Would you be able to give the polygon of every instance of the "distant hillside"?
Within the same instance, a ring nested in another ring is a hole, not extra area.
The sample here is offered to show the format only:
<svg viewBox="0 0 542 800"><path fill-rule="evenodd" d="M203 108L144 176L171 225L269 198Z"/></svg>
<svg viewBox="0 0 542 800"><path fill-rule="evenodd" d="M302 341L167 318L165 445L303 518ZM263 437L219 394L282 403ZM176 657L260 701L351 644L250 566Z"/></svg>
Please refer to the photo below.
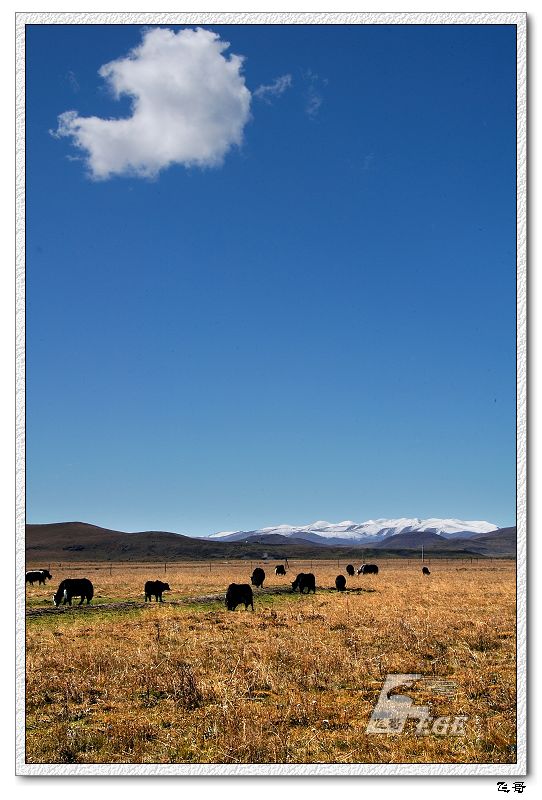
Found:
<svg viewBox="0 0 542 800"><path fill-rule="evenodd" d="M278 558L303 558L318 557L322 549L304 542L293 541L279 536L262 537L263 541L237 542L222 542L210 539L198 539L170 532L154 531L130 533L111 530L80 522L45 524L27 524L26 529L26 559L34 562L39 560L68 561L95 560L99 561L186 560L245 558L256 560L262 559L267 552L270 558L276 553Z"/></svg>
<svg viewBox="0 0 542 800"><path fill-rule="evenodd" d="M446 549L450 545L455 549L464 549L466 545L462 539L460 542L445 539L436 533L432 532L421 532L417 531L398 534L388 539L375 543L374 547L380 550L392 550L415 549L419 551L422 545L427 549Z"/></svg>
<svg viewBox="0 0 542 800"><path fill-rule="evenodd" d="M80 522L67 522L26 526L26 546L27 558L34 560L46 555L55 560L131 560L171 557L176 556L180 558L195 558L224 554L227 548L219 543L212 543L211 547L202 547L197 540L174 533L152 531L133 533L119 532Z"/></svg>
<svg viewBox="0 0 542 800"><path fill-rule="evenodd" d="M498 556L516 556L517 548L517 529L515 526L498 530L496 533L488 535L486 534L479 534L473 537L467 545L469 549L472 549L481 554L495 557Z"/></svg>
<svg viewBox="0 0 542 800"><path fill-rule="evenodd" d="M476 556L516 557L516 528L501 529L490 534L480 534L469 540L446 540L434 533L399 534L386 542L376 543L371 546L325 546L276 534L253 537L246 541L227 542L209 538L199 539L170 532L154 531L130 533L111 530L80 522L66 522L40 525L30 524L26 526L26 559L35 563L41 561L158 561L224 559L244 558L253 560L272 559L301 559L336 558L346 563L388 556L411 557L419 553L422 542L426 553L433 556L460 557Z"/></svg>
<svg viewBox="0 0 542 800"><path fill-rule="evenodd" d="M375 549L392 553L400 553L406 556L415 552L419 552L422 545L427 554L450 557L457 553L467 556L507 557L516 558L516 526L497 530L496 532L476 534L468 539L443 539L443 537L431 532L398 534L390 540L381 542L375 545Z"/></svg>

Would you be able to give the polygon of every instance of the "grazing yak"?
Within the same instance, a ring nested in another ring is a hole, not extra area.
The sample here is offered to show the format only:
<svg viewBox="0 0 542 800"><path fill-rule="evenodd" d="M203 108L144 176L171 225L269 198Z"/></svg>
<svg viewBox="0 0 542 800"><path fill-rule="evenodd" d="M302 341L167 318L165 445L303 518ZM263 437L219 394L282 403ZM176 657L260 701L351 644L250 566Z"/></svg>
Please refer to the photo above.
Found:
<svg viewBox="0 0 542 800"><path fill-rule="evenodd" d="M156 602L163 602L162 593L165 591L170 591L170 587L168 583L163 582L159 580L154 581L147 581L144 588L145 596L145 602L152 602L152 596L155 597Z"/></svg>
<svg viewBox="0 0 542 800"><path fill-rule="evenodd" d="M303 594L305 589L307 589L307 595L312 590L313 593L315 593L315 578L314 574L310 573L299 573L296 578L292 583L292 591L294 592L298 589L301 594Z"/></svg>
<svg viewBox="0 0 542 800"><path fill-rule="evenodd" d="M88 606L92 598L94 591L93 586L90 580L86 578L78 579L66 579L62 581L53 597L53 601L56 607L62 604L67 604L71 606L72 597L81 597L79 605L82 605L85 598Z"/></svg>
<svg viewBox="0 0 542 800"><path fill-rule="evenodd" d="M355 572L355 569L353 565L352 564L348 564L346 567L346 571L349 576L354 576Z"/></svg>
<svg viewBox="0 0 542 800"><path fill-rule="evenodd" d="M279 575L283 576L286 575L286 571L284 565L277 565L275 568L275 575Z"/></svg>
<svg viewBox="0 0 542 800"><path fill-rule="evenodd" d="M251 583L253 586L263 588L263 584L265 579L265 571L261 568L255 568L251 577Z"/></svg>
<svg viewBox="0 0 542 800"><path fill-rule="evenodd" d="M425 566L423 566L422 569L422 573L425 575L429 575L431 574L429 568Z"/></svg>
<svg viewBox="0 0 542 800"><path fill-rule="evenodd" d="M225 604L228 611L235 611L236 607L241 604L245 604L245 609L247 611L249 604L254 612L252 587L248 584L239 584L233 583L228 586L225 598Z"/></svg>
<svg viewBox="0 0 542 800"><path fill-rule="evenodd" d="M359 567L357 575L364 574L362 575L371 574L378 574L379 570L377 564L364 564Z"/></svg>
<svg viewBox="0 0 542 800"><path fill-rule="evenodd" d="M51 573L46 569L42 569L40 570L26 572L25 581L26 583L30 583L31 587L37 581L39 585L46 585L46 579L52 579Z"/></svg>
<svg viewBox="0 0 542 800"><path fill-rule="evenodd" d="M341 592L345 590L346 586L346 578L342 575L338 575L335 580L335 586L337 590L337 591Z"/></svg>

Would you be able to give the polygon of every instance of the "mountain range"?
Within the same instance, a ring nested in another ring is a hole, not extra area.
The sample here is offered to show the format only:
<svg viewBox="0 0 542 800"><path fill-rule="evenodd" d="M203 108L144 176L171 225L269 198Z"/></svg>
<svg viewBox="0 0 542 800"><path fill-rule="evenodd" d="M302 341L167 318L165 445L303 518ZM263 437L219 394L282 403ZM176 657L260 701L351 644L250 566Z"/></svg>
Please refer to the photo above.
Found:
<svg viewBox="0 0 542 800"><path fill-rule="evenodd" d="M64 522L45 524L26 524L26 555L29 562L46 565L50 562L95 561L157 561L225 559L249 559L254 560L331 558L354 560L362 558L395 557L419 555L422 543L427 554L456 558L488 556L514 558L516 553L516 527L495 530L489 523L481 524L482 530L470 530L468 538L461 534L467 531L456 529L437 533L435 529L420 530L420 525L397 527L395 533L364 540L353 539L337 544L337 537L319 537L313 541L301 535L307 532L293 527L289 534L274 532L256 533L233 540L225 538L233 533L203 538L190 537L171 532L157 531L127 532L112 530L81 522ZM483 530L484 525L490 525L491 531ZM280 529L261 529L275 531Z"/></svg>
<svg viewBox="0 0 542 800"><path fill-rule="evenodd" d="M330 523L326 521L319 521L303 526L280 525L253 530L218 532L204 538L225 541L246 541L276 535L299 541L306 541L321 545L344 546L358 545L363 546L374 546L398 536L412 534L414 542L420 534L433 534L443 540L470 539L479 535L487 535L498 530L498 525L484 521L466 521L455 519L438 519L401 518L397 519L380 519L357 523L349 520L338 523Z"/></svg>

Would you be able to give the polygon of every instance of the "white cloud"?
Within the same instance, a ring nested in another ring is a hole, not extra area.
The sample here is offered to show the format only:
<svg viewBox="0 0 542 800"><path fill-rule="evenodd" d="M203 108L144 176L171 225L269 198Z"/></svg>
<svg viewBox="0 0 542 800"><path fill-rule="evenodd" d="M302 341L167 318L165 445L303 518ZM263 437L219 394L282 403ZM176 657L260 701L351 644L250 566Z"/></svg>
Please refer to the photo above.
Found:
<svg viewBox="0 0 542 800"><path fill-rule="evenodd" d="M277 97L283 94L292 84L292 77L290 74L286 74L275 79L272 84L259 86L254 92L254 96L265 101L265 102L270 103L269 96L273 97Z"/></svg>
<svg viewBox="0 0 542 800"><path fill-rule="evenodd" d="M313 118L317 115L321 106L323 101L321 96L312 86L309 87L306 105L306 111L309 116Z"/></svg>
<svg viewBox="0 0 542 800"><path fill-rule="evenodd" d="M108 84L116 98L126 95L132 98L132 116L121 119L105 119L98 117L80 117L76 111L67 111L59 116L56 136L70 137L75 145L84 151L91 176L96 179L106 179L114 175L130 174L149 178L173 164L204 167L220 165L229 148L242 143L243 129L249 118L251 95L241 74L243 58L234 54L226 58L223 53L230 45L213 32L201 29L185 29L178 32L163 28L146 30L141 44L124 57L101 66L99 73Z"/></svg>
<svg viewBox="0 0 542 800"><path fill-rule="evenodd" d="M307 84L307 88L305 110L309 117L314 118L317 116L323 102L323 98L319 88L322 83L325 87L328 83L327 79L321 79L319 75L313 72L309 69L304 73L303 77Z"/></svg>

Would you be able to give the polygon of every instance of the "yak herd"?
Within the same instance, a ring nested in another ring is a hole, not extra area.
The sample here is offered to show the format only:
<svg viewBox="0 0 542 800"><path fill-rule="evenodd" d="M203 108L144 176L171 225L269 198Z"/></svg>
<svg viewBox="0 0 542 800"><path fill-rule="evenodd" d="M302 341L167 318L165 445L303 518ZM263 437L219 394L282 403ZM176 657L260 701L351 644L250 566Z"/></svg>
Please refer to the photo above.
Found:
<svg viewBox="0 0 542 800"><path fill-rule="evenodd" d="M261 567L256 567L253 572L251 578L251 584L243 584L231 583L228 587L225 598L225 605L228 611L234 611L238 606L243 604L246 611L249 606L254 610L253 592L252 587L263 588L265 573ZM76 597L80 598L79 606L86 600L88 606L93 597L94 591L91 581L85 577L78 579L63 579L53 597L53 601L56 607L62 604L72 605L72 598ZM144 588L145 602L152 602L153 596L156 602L163 602L163 592L171 590L169 584L158 580L146 582ZM313 573L299 573L292 583L292 592L298 591L302 594L316 591L316 580ZM46 585L46 580L52 580L52 574L46 569L26 572L26 582L33 586L36 582L40 585ZM378 574L379 570L377 564L362 564L357 571L358 575ZM340 573L335 579L335 587L337 591L342 592L346 590L346 577ZM286 576L286 567L281 564L275 567L275 575ZM345 569L347 575L351 577L357 573L352 564L348 564ZM427 566L422 566L422 575L430 575L430 571Z"/></svg>

